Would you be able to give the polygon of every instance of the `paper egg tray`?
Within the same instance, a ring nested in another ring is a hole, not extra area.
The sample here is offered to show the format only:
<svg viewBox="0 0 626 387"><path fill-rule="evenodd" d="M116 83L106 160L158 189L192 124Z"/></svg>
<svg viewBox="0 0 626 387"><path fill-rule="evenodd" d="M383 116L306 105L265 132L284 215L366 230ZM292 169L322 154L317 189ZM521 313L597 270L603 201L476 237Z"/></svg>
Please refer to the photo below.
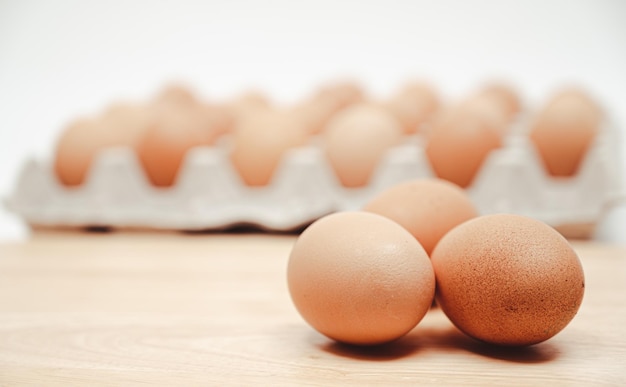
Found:
<svg viewBox="0 0 626 387"><path fill-rule="evenodd" d="M263 187L249 187L244 184L230 162L226 147L199 147L189 151L174 186L170 188L156 188L150 184L135 154L131 149L113 148L102 151L95 159L86 181L81 187L67 188L57 181L51 163L32 159L24 165L12 194L6 201L8 208L33 226L54 227L98 227L179 230L208 230L223 229L242 224L253 225L262 229L286 231L299 228L324 215L335 211L359 209L378 192L396 183L410 179L434 176L419 137L415 136L389 151L379 164L367 186L362 188L346 188L340 185L320 146L310 145L288 151L278 167L270 184ZM569 178L555 178L548 175L527 136L512 134L507 137L505 146L490 153L467 192L482 214L504 212L521 214L539 219L553 226L569 237L588 237L603 214L623 193L619 158L615 131L604 128L592 143L577 175Z"/></svg>

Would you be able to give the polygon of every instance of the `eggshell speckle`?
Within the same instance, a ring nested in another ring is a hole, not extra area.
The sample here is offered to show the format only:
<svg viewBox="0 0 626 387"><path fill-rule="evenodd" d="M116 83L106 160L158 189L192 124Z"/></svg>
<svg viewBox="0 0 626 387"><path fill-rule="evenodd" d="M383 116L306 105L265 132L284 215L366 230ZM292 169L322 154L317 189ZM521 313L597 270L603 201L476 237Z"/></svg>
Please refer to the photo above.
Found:
<svg viewBox="0 0 626 387"><path fill-rule="evenodd" d="M550 338L562 330L573 318L581 305L585 284L582 266L576 254L566 240L552 228L539 221L516 215L499 214L480 217L461 224L443 237L431 256L437 279L437 289L436 298L443 311L460 330L479 340L500 345L519 346L535 344Z"/></svg>
<svg viewBox="0 0 626 387"><path fill-rule="evenodd" d="M477 211L469 198L461 188L449 182L439 179L424 179L410 181L398 184L382 192L363 207L365 211L377 213L397 222L410 232L422 245L427 253L430 254L440 239L450 230L459 224L477 216Z"/></svg>
<svg viewBox="0 0 626 387"><path fill-rule="evenodd" d="M382 216L364 212L344 212L330 215L315 222L302 233L293 247L288 264L288 285L293 302L304 319L319 332L337 341L361 345L381 344L401 337L411 330L425 315L433 300L435 281L433 269L428 257L419 243L400 225Z"/></svg>

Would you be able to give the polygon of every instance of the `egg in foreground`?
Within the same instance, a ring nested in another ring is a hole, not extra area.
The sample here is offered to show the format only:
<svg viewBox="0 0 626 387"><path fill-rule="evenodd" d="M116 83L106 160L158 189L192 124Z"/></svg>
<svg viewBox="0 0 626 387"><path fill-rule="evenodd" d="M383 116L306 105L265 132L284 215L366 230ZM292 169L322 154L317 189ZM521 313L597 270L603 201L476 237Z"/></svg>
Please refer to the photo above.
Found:
<svg viewBox="0 0 626 387"><path fill-rule="evenodd" d="M359 345L371 345L380 344L400 338L414 328L427 312L433 300L435 285L435 277L428 255L411 234L398 224L380 215L363 212L340 212L321 218L306 229L297 240L290 255L287 273L288 284L291 297L299 313L313 328L330 338L342 342Z"/></svg>
<svg viewBox="0 0 626 387"><path fill-rule="evenodd" d="M576 254L565 238L553 229L540 221L516 215L500 214L475 218L456 227L442 238L431 256L437 280L437 302L453 324L469 336L488 343L510 346L532 345L549 339L562 330L573 318L581 305L585 284L582 266Z"/></svg>

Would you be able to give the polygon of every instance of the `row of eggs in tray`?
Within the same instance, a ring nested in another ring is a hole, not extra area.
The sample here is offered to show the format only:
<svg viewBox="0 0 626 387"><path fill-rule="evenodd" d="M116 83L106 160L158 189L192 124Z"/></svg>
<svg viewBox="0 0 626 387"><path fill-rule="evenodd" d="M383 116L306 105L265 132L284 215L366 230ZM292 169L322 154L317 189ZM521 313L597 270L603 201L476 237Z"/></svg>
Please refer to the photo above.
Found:
<svg viewBox="0 0 626 387"><path fill-rule="evenodd" d="M287 107L274 105L262 93L250 92L226 103L209 103L198 98L186 87L174 85L165 88L151 100L143 103L117 103L110 106L97 116L78 119L67 126L59 136L54 154L54 169L56 177L63 186L82 186L97 153L106 148L125 146L134 150L149 181L156 187L173 186L186 154L192 148L226 144L231 164L247 186L263 186L269 183L284 154L291 149L311 144L320 146L342 186L351 188L366 186L380 161L389 149L406 142L406 138L419 138L434 174L463 187L469 187L490 151L504 146L507 136L512 133L522 134L530 139L542 161L548 176L574 176L604 121L602 109L584 90L565 88L555 93L535 112L526 112L518 95L509 85L494 83L481 88L459 102L444 104L431 85L420 82L408 82L396 93L382 101L370 99L359 85L346 82L326 85L304 100Z"/></svg>

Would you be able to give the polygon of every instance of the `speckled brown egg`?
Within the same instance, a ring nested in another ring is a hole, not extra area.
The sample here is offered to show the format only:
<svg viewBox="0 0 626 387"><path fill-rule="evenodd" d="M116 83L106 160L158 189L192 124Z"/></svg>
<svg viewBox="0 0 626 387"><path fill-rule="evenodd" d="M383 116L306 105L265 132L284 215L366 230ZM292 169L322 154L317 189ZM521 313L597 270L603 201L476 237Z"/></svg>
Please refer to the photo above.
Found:
<svg viewBox="0 0 626 387"><path fill-rule="evenodd" d="M556 95L538 115L531 130L530 137L536 148L549 174L555 176L574 176L578 171L588 150L591 146L600 129L602 115L598 106L583 92L575 90L567 90Z"/></svg>
<svg viewBox="0 0 626 387"><path fill-rule="evenodd" d="M367 185L379 163L387 151L401 140L402 128L396 119L387 111L381 107L369 104L359 104L350 107L335 116L329 124L325 136L324 146L326 155L341 184L346 187L359 187Z"/></svg>
<svg viewBox="0 0 626 387"><path fill-rule="evenodd" d="M419 243L400 225L380 215L364 212L343 212L330 215L315 222L302 233L296 242L290 255L287 273L288 287L295 306L304 319L316 330L334 340L357 345L371 345L384 343L400 338L416 326L428 310L433 300L435 281L432 266L427 255Z"/></svg>
<svg viewBox="0 0 626 387"><path fill-rule="evenodd" d="M585 284L582 266L576 254L564 237L547 225L539 221L517 215L499 214L476 218L459 225L443 237L431 256L437 279L437 289L436 298L443 311L458 328L470 336L482 341L499 345L518 346L530 345L547 340L562 330L573 318L581 305Z"/></svg>
<svg viewBox="0 0 626 387"><path fill-rule="evenodd" d="M494 122L471 110L460 107L446 113L444 117L436 121L427 140L425 151L431 166L437 177L453 182L463 188L468 187L473 181L476 175L491 151L502 146L502 131Z"/></svg>
<svg viewBox="0 0 626 387"><path fill-rule="evenodd" d="M426 251L430 255L438 241L450 230L459 224L477 216L477 211L464 190L452 183L439 179L422 179L409 181L395 185L380 193L365 205L364 210L382 215L397 222L410 232L422 245Z"/></svg>

